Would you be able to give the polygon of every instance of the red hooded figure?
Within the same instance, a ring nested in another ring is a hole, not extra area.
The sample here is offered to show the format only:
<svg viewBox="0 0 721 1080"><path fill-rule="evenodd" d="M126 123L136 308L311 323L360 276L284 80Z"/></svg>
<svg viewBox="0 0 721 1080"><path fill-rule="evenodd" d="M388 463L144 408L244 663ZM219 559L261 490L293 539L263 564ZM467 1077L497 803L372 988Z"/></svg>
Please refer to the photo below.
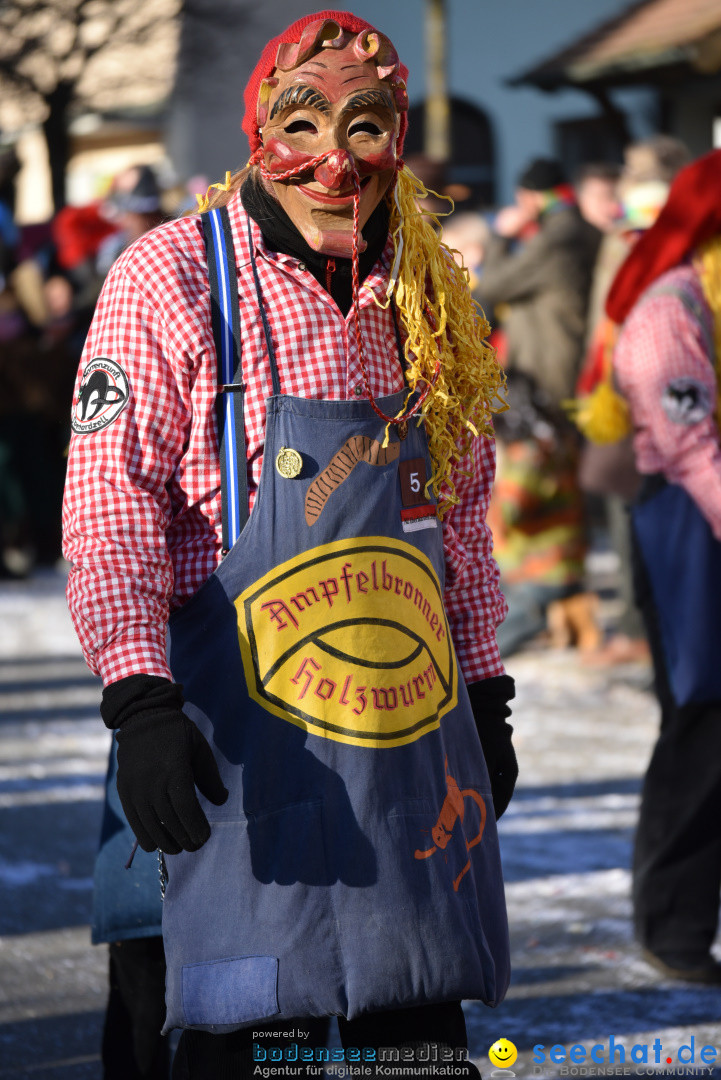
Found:
<svg viewBox="0 0 721 1080"><path fill-rule="evenodd" d="M662 730L645 779L635 852L633 897L636 934L647 960L668 978L721 984L721 966L709 951L717 931L721 874L721 724L721 610L718 600L721 583L721 443L718 420L721 301L721 150L705 155L679 172L657 221L638 241L616 276L606 305L610 317L623 324L614 355L614 372L619 389L628 402L634 433L634 455L644 483L631 512L637 592L653 656Z"/></svg>

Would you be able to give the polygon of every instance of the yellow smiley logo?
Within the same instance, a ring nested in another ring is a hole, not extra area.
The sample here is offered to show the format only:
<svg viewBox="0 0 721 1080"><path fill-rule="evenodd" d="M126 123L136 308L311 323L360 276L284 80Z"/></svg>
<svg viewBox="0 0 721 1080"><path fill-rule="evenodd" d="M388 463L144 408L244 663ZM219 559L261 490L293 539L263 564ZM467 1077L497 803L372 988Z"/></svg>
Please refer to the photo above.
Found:
<svg viewBox="0 0 721 1080"><path fill-rule="evenodd" d="M489 1048L488 1055L492 1064L501 1068L510 1068L515 1062L518 1055L516 1046L506 1038L500 1038Z"/></svg>

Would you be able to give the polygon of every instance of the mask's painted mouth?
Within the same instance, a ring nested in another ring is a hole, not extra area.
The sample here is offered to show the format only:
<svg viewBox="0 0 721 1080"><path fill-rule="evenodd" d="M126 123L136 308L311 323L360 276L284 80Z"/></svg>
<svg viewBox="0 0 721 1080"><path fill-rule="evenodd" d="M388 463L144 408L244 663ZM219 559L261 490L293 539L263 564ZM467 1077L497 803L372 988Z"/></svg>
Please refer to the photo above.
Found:
<svg viewBox="0 0 721 1080"><path fill-rule="evenodd" d="M335 193L328 191L318 191L304 185L299 185L298 188L305 196L322 203L338 206L352 203L355 193L353 188L348 192L339 192Z"/></svg>
<svg viewBox="0 0 721 1080"><path fill-rule="evenodd" d="M338 206L350 204L353 200L355 193L355 187L353 186L337 191L325 188L321 190L310 187L306 185L299 184L298 188L306 196L322 203ZM371 177L366 175L360 182L360 187L361 191L365 188L370 181Z"/></svg>

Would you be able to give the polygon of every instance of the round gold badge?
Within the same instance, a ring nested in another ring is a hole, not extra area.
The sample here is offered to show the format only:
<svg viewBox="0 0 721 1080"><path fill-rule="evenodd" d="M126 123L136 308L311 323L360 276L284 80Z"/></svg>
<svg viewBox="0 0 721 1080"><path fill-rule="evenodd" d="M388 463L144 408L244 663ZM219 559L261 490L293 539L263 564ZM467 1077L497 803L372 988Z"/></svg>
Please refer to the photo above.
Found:
<svg viewBox="0 0 721 1080"><path fill-rule="evenodd" d="M283 477L289 479L298 477L302 471L303 463L301 455L294 449L285 447L281 447L275 462L278 473Z"/></svg>

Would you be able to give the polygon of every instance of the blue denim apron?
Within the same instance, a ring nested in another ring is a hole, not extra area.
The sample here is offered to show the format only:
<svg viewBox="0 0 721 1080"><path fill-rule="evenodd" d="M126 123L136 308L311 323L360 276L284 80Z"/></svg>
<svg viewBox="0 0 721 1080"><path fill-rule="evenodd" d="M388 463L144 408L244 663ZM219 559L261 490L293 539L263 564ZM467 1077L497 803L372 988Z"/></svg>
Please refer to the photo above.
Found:
<svg viewBox="0 0 721 1080"><path fill-rule="evenodd" d="M352 1019L366 1012L474 997L495 1005L505 994L509 977L509 945L499 850L487 771L443 607L444 557L441 526L422 489L431 469L424 429L413 423L383 449L384 426L367 401L314 400L287 396L277 391L268 400L262 473L253 512L230 533L231 549L209 580L170 620L170 660L174 678L183 684L187 713L209 739L230 796L222 808L200 799L211 824L211 839L197 852L168 856L163 928L168 971L166 1028L191 1027L223 1032L276 1018L342 1015ZM208 257L214 294L227 282L231 294L213 298L216 322L225 333L226 365L239 356L234 260L227 214L206 215L206 239L220 245ZM241 424L229 450L226 423L221 457L234 453L241 467L224 481L228 504L245 482L245 446ZM281 385L257 274L256 286L275 387ZM239 368L233 382L225 367L227 417L237 421ZM385 411L395 415L406 396L403 392L380 402Z"/></svg>
<svg viewBox="0 0 721 1080"><path fill-rule="evenodd" d="M661 476L647 478L631 511L632 524L657 613L666 669L677 706L693 703L721 701L721 544L714 536L710 526L689 494L680 486L667 483Z"/></svg>

